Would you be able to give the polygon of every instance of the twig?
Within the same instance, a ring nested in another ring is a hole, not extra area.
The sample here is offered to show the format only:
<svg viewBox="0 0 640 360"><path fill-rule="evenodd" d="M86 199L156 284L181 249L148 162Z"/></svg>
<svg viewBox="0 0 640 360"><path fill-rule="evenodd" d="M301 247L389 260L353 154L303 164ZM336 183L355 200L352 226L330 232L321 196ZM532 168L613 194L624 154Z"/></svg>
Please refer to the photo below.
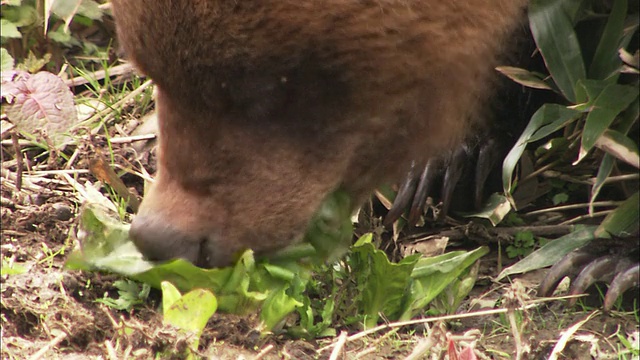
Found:
<svg viewBox="0 0 640 360"><path fill-rule="evenodd" d="M413 350L411 354L404 359L407 360L415 360L423 358L424 354L425 356L429 350L434 346L434 342L433 338L429 337L428 338L421 340L418 344Z"/></svg>
<svg viewBox="0 0 640 360"><path fill-rule="evenodd" d="M15 129L15 125L11 123L9 123L9 125L3 127L0 131L0 138L4 138L6 135L4 134L9 134L11 130Z"/></svg>
<svg viewBox="0 0 640 360"><path fill-rule="evenodd" d="M330 356L329 360L337 360L347 340L347 332L344 331L343 330L339 336L338 340L335 344L335 346Z"/></svg>
<svg viewBox="0 0 640 360"><path fill-rule="evenodd" d="M494 309L470 312L463 314L457 314L426 318L412 320L381 325L355 334L347 337L345 342L351 342L370 335L384 330L413 325L430 323L439 321L456 320L481 316L501 314L505 313L509 310L505 308L501 308L499 309ZM538 306L539 303L559 299L555 297L553 298L549 298L539 299L523 307L517 308L517 310L527 310ZM338 342L336 342L319 349L318 352L322 352L337 346Z"/></svg>
<svg viewBox="0 0 640 360"><path fill-rule="evenodd" d="M123 137L114 137L109 140L112 144L132 143L137 141L148 140L156 138L156 134L144 134L142 135L138 135Z"/></svg>
<svg viewBox="0 0 640 360"><path fill-rule="evenodd" d="M22 187L22 175L23 171L24 161L21 151L21 148L19 144L18 139L17 133L13 132L12 131L11 136L15 152L16 166L16 177L15 186L18 192L20 192Z"/></svg>
<svg viewBox="0 0 640 360"><path fill-rule="evenodd" d="M111 107L108 107L103 110L98 112L89 118L73 126L74 129L93 123L96 120L104 116L104 118L100 121L99 125L95 127L91 130L91 134L95 135L101 130L103 125L112 115L114 108L120 108L126 103L140 94L148 87L152 84L152 80L147 80L141 85L136 89L129 93L129 94L113 104Z"/></svg>
<svg viewBox="0 0 640 360"><path fill-rule="evenodd" d="M106 70L98 70L91 73L88 73L84 76L78 76L71 79L66 80L65 83L68 87L74 87L86 84L92 80L87 79L88 74L93 76L93 80L101 80L106 78L107 72ZM130 63L120 64L109 69L108 73L109 77L114 77L124 75L131 75L136 71Z"/></svg>
<svg viewBox="0 0 640 360"><path fill-rule="evenodd" d="M268 353L274 348L274 344L270 344L265 347L255 356L254 360L258 360L265 356Z"/></svg>
<svg viewBox="0 0 640 360"><path fill-rule="evenodd" d="M471 223L466 225L432 234L419 234L410 237L411 243L428 240L435 237L441 237L445 236L454 241L464 240L470 237L476 238L480 238L488 242L493 242L497 243L499 238L503 244L506 237L514 236L518 233L523 232L530 232L535 236L561 236L571 233L576 228L572 225L552 225L499 228L487 228L479 224Z"/></svg>
<svg viewBox="0 0 640 360"><path fill-rule="evenodd" d="M67 337L67 333L63 332L62 332L58 335L46 345L44 346L37 352L28 359L30 360L37 360L41 358L46 352L57 345Z"/></svg>
<svg viewBox="0 0 640 360"><path fill-rule="evenodd" d="M567 220L560 224L561 225L570 225L575 223L584 219L593 218L603 216L605 216L614 211L615 210L604 210L606 211L595 212L592 214L587 214L575 217L575 218Z"/></svg>
<svg viewBox="0 0 640 360"><path fill-rule="evenodd" d="M549 357L549 360L556 360L562 351L565 347L571 336L581 327L587 322L600 313L597 309L584 319L578 322L565 331L556 344L553 349Z"/></svg>
<svg viewBox="0 0 640 360"><path fill-rule="evenodd" d="M549 212L561 211L574 209L585 208L591 205L595 207L612 207L620 205L621 202L611 201L602 201L592 203L594 204L584 203L565 205L554 207L537 210L522 214L524 216L532 216L542 214Z"/></svg>
<svg viewBox="0 0 640 360"><path fill-rule="evenodd" d="M399 328L396 328L386 333L382 336L378 338L373 342L369 348L359 352L360 353L356 354L355 359L358 359L363 357L368 354L377 350L380 343L392 335L397 333L398 329Z"/></svg>
<svg viewBox="0 0 640 360"><path fill-rule="evenodd" d="M116 351L113 346L109 339L105 340L104 344L107 351L108 357L111 360L118 360L118 357Z"/></svg>

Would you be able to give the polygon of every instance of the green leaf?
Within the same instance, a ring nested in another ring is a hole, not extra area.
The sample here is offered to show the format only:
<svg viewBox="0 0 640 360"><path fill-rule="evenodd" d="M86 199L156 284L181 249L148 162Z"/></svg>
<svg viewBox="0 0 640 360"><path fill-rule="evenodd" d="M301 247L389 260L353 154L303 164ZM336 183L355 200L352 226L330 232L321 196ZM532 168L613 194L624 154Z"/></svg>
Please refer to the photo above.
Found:
<svg viewBox="0 0 640 360"><path fill-rule="evenodd" d="M178 295L162 282L167 281L179 291L185 292L197 288L209 289L216 294L218 308L222 311L243 314L262 308L263 320L270 326L275 324L297 306L302 304L301 297L311 273L310 266L304 262L286 257L275 259L266 264L264 259L256 262L250 250L245 251L233 267L202 269L183 259L178 259L159 264L152 264L144 259L129 237L129 226L121 224L109 210L95 204L86 205L81 213L78 235L82 248L71 253L65 266L75 269L108 271L123 275L161 289L167 293L165 308L169 307Z"/></svg>
<svg viewBox="0 0 640 360"><path fill-rule="evenodd" d="M296 308L305 305L288 294L289 286L283 286L277 290L271 291L269 295L265 300L260 315L260 317L267 329L272 329L279 323L289 314L293 312Z"/></svg>
<svg viewBox="0 0 640 360"><path fill-rule="evenodd" d="M502 180L505 193L511 203L515 208L515 202L512 197L513 189L512 179L514 170L521 156L530 140L539 128L542 133L549 133L556 130L552 130L578 118L581 114L581 112L556 104L545 104L533 115L529 123L516 143L505 158L503 165ZM553 124L552 126L546 127L542 131L544 125Z"/></svg>
<svg viewBox="0 0 640 360"><path fill-rule="evenodd" d="M609 129L596 141L596 146L602 150L631 165L638 169L640 166L640 155L637 143L620 132Z"/></svg>
<svg viewBox="0 0 640 360"><path fill-rule="evenodd" d="M6 19L0 19L0 33L2 38L21 38L22 36L16 25Z"/></svg>
<svg viewBox="0 0 640 360"><path fill-rule="evenodd" d="M551 87L544 81L544 77L543 75L520 68L507 66L500 66L495 69L509 78L513 81L524 86L537 89L551 90Z"/></svg>
<svg viewBox="0 0 640 360"><path fill-rule="evenodd" d="M591 190L591 196L589 204L589 214L592 215L593 213L593 205L605 181L608 177L613 169L615 162L614 157L610 154L604 154L603 158L600 165L596 178L595 182Z"/></svg>
<svg viewBox="0 0 640 360"><path fill-rule="evenodd" d="M180 292L174 285L167 281L162 281L161 285L162 295L162 303L163 311L165 311L172 305L182 296Z"/></svg>
<svg viewBox="0 0 640 360"><path fill-rule="evenodd" d="M411 275L419 256L415 255L404 258L398 263L391 263L384 252L375 248L372 243L364 243L359 246L355 247L349 258L349 262L357 278L358 284L362 287L361 302L361 310L365 318L365 327L369 328L376 325L381 312L391 319L401 311L405 291L410 283Z"/></svg>
<svg viewBox="0 0 640 360"><path fill-rule="evenodd" d="M0 71L6 71L13 70L14 68L14 63L15 63L13 58L5 48L0 48Z"/></svg>
<svg viewBox="0 0 640 360"><path fill-rule="evenodd" d="M625 20L627 13L627 0L615 0L605 28L600 40L589 69L589 77L592 79L603 80L610 77L610 83L616 83L618 76L617 69L623 64L618 54L618 51L623 34Z"/></svg>
<svg viewBox="0 0 640 360"><path fill-rule="evenodd" d="M504 218L509 213L511 209L511 205L508 199L504 195L495 193L492 194L484 205L482 209L474 213L463 215L466 217L473 217L484 218L489 220L494 227L501 222Z"/></svg>
<svg viewBox="0 0 640 360"><path fill-rule="evenodd" d="M517 263L503 270L495 280L498 281L509 275L522 273L550 266L556 263L565 255L579 247L583 246L597 237L594 234L596 226L576 226L574 231L568 234L546 244Z"/></svg>
<svg viewBox="0 0 640 360"><path fill-rule="evenodd" d="M558 87L567 99L574 103L580 102L576 96L574 87L578 80L587 78L579 42L573 27L572 20L566 10L571 3L575 3L575 0L532 0L529 6L529 20L532 33L549 71Z"/></svg>
<svg viewBox="0 0 640 360"><path fill-rule="evenodd" d="M9 257L3 257L2 262L0 268L0 276L11 275L17 275L22 274L28 271L28 267L15 263L13 259Z"/></svg>
<svg viewBox="0 0 640 360"><path fill-rule="evenodd" d="M203 289L195 289L182 296L167 308L163 309L165 322L186 332L194 335L191 345L192 350L197 349L201 334L209 319L217 311L217 303L216 298L210 291Z"/></svg>
<svg viewBox="0 0 640 360"><path fill-rule="evenodd" d="M473 288L477 279L480 262L476 261L473 265L466 269L460 276L455 279L446 287L444 291L437 296L432 303L435 307L442 310L439 312L450 314L455 313L462 301L463 301Z"/></svg>
<svg viewBox="0 0 640 360"><path fill-rule="evenodd" d="M325 199L311 221L306 233L304 241L312 244L321 258L329 262L334 261L346 253L350 246L353 232L353 227L350 216L352 210L351 199L344 191L336 190Z"/></svg>
<svg viewBox="0 0 640 360"><path fill-rule="evenodd" d="M581 161L593 147L598 139L610 126L618 115L629 106L632 102L638 98L638 91L636 87L624 85L612 84L606 86L598 96L592 101L593 105L586 119L582 135L582 139L579 157L576 163ZM596 82L589 80L582 83L587 90Z"/></svg>
<svg viewBox="0 0 640 360"><path fill-rule="evenodd" d="M451 283L458 278L481 257L487 254L490 250L486 247L481 247L470 252L460 251L456 251L433 257L419 259L413 270L411 277L413 279L409 291L404 300L403 313L398 320L406 320L411 318L417 312L423 309Z"/></svg>
<svg viewBox="0 0 640 360"><path fill-rule="evenodd" d="M595 232L595 235L599 237L604 236L608 234L619 237L630 236L638 233L640 221L640 216L638 206L640 198L639 192L637 192L626 200L616 209L605 218Z"/></svg>

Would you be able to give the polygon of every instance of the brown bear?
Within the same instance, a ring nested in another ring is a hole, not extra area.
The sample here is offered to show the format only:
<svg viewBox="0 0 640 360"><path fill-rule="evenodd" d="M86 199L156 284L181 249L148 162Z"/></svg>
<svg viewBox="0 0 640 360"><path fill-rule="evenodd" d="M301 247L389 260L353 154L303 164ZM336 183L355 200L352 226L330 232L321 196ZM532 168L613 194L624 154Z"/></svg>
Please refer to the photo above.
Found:
<svg viewBox="0 0 640 360"><path fill-rule="evenodd" d="M139 70L154 80L157 87L160 151L157 177L132 224L131 235L139 249L152 260L182 257L203 267L227 266L242 249L250 248L259 253L267 253L299 240L325 196L338 188L346 190L356 204L382 183L399 179L412 160L420 163L457 144L480 112L498 74L494 70L504 45L523 18L525 0L112 0L121 45Z"/></svg>

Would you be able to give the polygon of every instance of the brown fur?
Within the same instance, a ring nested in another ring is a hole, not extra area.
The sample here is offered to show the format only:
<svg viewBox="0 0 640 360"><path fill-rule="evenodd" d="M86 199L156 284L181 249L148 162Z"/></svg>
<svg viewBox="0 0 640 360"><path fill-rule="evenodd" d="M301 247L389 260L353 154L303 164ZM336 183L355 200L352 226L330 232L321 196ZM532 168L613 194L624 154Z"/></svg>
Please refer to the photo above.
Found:
<svg viewBox="0 0 640 360"><path fill-rule="evenodd" d="M459 141L469 127L471 115L485 100L501 47L521 18L524 0L112 0L122 46L139 69L154 80L158 89L157 107L160 125L160 154L157 181L145 198L131 230L138 247L151 258L162 259L180 256L204 266L227 265L238 251L248 247L264 253L299 239L324 196L341 185L359 201L380 183L397 179L410 160L422 161Z"/></svg>

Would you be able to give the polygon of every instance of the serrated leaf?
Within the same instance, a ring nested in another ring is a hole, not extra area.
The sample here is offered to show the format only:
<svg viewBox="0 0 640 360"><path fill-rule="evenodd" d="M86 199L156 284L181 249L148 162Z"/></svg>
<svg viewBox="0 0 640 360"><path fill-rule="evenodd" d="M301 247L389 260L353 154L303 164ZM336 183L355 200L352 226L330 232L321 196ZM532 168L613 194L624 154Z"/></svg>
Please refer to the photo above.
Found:
<svg viewBox="0 0 640 360"><path fill-rule="evenodd" d="M310 243L316 250L319 256L326 261L330 262L335 260L346 253L351 243L353 228L350 217L351 213L351 199L344 191L337 190L327 196L314 216L309 226L305 235L304 241Z"/></svg>

